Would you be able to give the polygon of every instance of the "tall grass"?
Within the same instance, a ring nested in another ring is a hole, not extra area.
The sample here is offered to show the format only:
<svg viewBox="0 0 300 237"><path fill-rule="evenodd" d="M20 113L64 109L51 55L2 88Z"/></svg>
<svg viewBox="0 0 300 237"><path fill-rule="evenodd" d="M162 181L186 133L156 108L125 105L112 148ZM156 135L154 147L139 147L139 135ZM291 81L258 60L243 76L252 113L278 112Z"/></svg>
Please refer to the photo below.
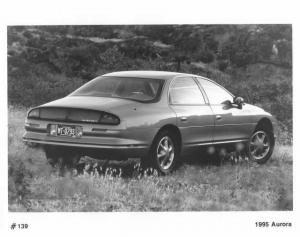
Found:
<svg viewBox="0 0 300 237"><path fill-rule="evenodd" d="M43 152L38 149L28 147L23 144L21 139L23 132L25 109L19 108L9 108L9 157L9 211L31 211L35 212L46 211L197 211L206 210L210 211L247 210L292 210L293 206L292 165L292 147L277 145L270 161L264 165L257 165L241 159L234 163L226 161L219 165L208 164L201 161L201 153L197 154L196 159L183 165L180 169L168 176L158 176L156 172L140 172L136 161L120 162L112 162L108 164L99 163L96 168L94 160L90 166L83 164L82 172L75 173L66 173L64 177L59 176L58 172L47 164Z"/></svg>

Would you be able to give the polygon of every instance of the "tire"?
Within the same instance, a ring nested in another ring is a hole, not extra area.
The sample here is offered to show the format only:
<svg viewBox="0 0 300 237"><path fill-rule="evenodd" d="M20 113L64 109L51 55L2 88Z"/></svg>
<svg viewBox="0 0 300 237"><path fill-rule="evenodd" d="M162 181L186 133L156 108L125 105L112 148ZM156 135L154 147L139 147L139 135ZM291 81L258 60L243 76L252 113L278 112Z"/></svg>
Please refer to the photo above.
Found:
<svg viewBox="0 0 300 237"><path fill-rule="evenodd" d="M81 157L81 154L75 150L71 148L60 147L54 146L45 146L44 149L45 153L48 163L54 167L56 166L60 168L62 168L66 167L71 168L75 167L78 163Z"/></svg>
<svg viewBox="0 0 300 237"><path fill-rule="evenodd" d="M149 155L142 159L142 166L144 169L150 167L155 169L161 174L165 175L170 173L178 167L180 163L180 144L176 138L175 134L167 130L163 130L156 136L151 146L150 150Z"/></svg>
<svg viewBox="0 0 300 237"><path fill-rule="evenodd" d="M259 128L254 131L254 132L250 138L248 143L247 146L247 153L250 159L255 162L259 164L262 164L267 162L270 158L273 152L274 148L274 133L265 129Z"/></svg>

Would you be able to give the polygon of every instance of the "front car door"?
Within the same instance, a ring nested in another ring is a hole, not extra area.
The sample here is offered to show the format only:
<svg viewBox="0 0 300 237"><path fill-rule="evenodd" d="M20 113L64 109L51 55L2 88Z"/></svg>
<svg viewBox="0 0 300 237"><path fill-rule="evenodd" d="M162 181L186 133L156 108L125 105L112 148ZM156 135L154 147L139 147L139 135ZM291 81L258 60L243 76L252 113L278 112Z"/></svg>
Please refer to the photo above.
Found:
<svg viewBox="0 0 300 237"><path fill-rule="evenodd" d="M177 125L180 130L182 137L182 142L185 147L191 147L199 145L202 143L212 142L213 138L214 115L210 107L204 97L198 85L193 77L175 77L171 83L169 89L169 104L177 116Z"/></svg>
<svg viewBox="0 0 300 237"><path fill-rule="evenodd" d="M200 84L204 90L207 97L210 105L214 114L214 121L215 125L213 134L213 138L214 142L227 142L241 140L247 140L252 131L253 127L252 118L248 112L248 110L246 106L239 107L233 104L223 102L227 101L232 103L234 96L229 92L225 89L216 83L212 81L205 78L198 77L197 79Z"/></svg>

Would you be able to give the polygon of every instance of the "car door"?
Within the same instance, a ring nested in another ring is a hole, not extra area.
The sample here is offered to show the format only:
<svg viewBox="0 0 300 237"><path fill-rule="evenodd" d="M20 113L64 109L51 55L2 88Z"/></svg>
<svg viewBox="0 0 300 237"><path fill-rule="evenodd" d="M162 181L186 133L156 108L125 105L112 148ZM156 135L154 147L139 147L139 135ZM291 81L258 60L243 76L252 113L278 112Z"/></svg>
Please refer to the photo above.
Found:
<svg viewBox="0 0 300 237"><path fill-rule="evenodd" d="M253 128L252 123L252 118L248 112L247 106L238 107L237 105L232 104L234 96L229 92L225 89L216 83L207 79L203 78L197 78L204 91L207 96L209 103L214 114L214 125L213 138L214 142L227 142L235 140L247 140ZM225 101L230 102L232 103L224 103Z"/></svg>
<svg viewBox="0 0 300 237"><path fill-rule="evenodd" d="M212 142L213 137L214 115L211 109L201 91L198 85L193 77L177 77L170 83L169 92L169 104L177 116L177 125L181 132L183 145L188 147L189 146L196 146L202 143L208 142Z"/></svg>

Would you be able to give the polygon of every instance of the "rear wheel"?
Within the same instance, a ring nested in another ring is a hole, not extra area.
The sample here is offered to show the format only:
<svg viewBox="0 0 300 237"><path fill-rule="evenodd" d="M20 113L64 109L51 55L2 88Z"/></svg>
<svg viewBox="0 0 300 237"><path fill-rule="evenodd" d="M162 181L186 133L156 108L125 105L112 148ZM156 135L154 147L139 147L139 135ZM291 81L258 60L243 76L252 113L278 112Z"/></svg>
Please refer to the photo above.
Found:
<svg viewBox="0 0 300 237"><path fill-rule="evenodd" d="M150 167L155 169L161 174L167 174L171 173L175 169L176 169L179 164L180 156L180 145L176 137L171 131L166 130L159 133L154 140L150 150L150 154L142 159L142 164L144 168Z"/></svg>
<svg viewBox="0 0 300 237"><path fill-rule="evenodd" d="M247 151L250 158L252 160L260 164L265 163L271 156L273 152L274 146L274 134L269 131L267 131L263 129L257 129L252 135L248 143L248 147Z"/></svg>

